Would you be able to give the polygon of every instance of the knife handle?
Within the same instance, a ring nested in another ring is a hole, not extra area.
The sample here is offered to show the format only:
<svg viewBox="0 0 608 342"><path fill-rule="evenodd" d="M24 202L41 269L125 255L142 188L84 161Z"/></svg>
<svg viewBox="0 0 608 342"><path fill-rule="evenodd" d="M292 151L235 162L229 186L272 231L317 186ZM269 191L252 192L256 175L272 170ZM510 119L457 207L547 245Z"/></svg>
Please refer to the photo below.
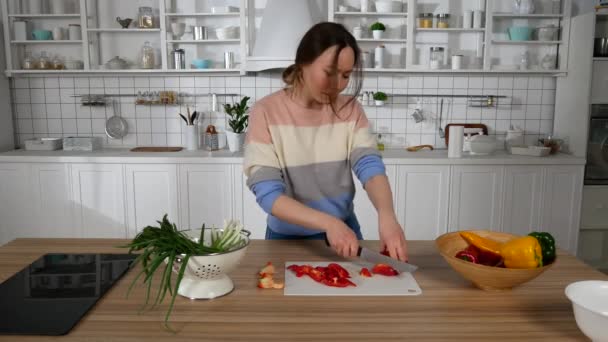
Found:
<svg viewBox="0 0 608 342"><path fill-rule="evenodd" d="M326 234L324 234L324 238L325 242L328 247L332 247L331 246L329 242ZM360 246L358 247L357 256L360 257L362 252L362 247Z"/></svg>

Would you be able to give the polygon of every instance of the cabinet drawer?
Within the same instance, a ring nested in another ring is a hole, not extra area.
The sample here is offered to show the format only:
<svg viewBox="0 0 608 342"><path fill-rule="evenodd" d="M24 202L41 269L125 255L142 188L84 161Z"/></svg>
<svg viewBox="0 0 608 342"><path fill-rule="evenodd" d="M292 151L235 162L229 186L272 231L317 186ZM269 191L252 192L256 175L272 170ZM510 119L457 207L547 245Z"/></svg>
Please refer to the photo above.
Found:
<svg viewBox="0 0 608 342"><path fill-rule="evenodd" d="M608 187L598 186L586 186L583 190L583 195L582 214L581 225L583 229L604 228L608 228Z"/></svg>

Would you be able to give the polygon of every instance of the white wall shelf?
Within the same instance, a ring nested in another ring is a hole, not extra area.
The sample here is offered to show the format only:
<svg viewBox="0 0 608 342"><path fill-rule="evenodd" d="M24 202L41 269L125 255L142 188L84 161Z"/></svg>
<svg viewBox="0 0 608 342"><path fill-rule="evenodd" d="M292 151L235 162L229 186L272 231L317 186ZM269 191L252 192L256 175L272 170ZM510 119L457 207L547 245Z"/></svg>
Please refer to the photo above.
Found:
<svg viewBox="0 0 608 342"><path fill-rule="evenodd" d="M468 29L470 28L416 28L417 33L418 32L443 32L464 33L481 33L485 32L485 28L480 28L478 29L474 28Z"/></svg>
<svg viewBox="0 0 608 342"><path fill-rule="evenodd" d="M334 14L337 18L338 16L345 17L351 16L360 17L407 17L408 13L406 12L395 12L389 13L369 12L335 12Z"/></svg>
<svg viewBox="0 0 608 342"><path fill-rule="evenodd" d="M10 44L82 44L83 40L24 40L26 41L20 40L14 40L10 42L12 43Z"/></svg>
<svg viewBox="0 0 608 342"><path fill-rule="evenodd" d="M608 61L608 57L594 57L593 60L596 61Z"/></svg>
<svg viewBox="0 0 608 342"><path fill-rule="evenodd" d="M90 28L86 30L89 32L95 32L116 33L157 33L161 32L160 28L145 29L135 28L121 29L123 28Z"/></svg>
<svg viewBox="0 0 608 342"><path fill-rule="evenodd" d="M498 12L493 14L493 17L498 19L499 18L508 18L529 19L558 19L563 18L563 14L516 14L510 13Z"/></svg>
<svg viewBox="0 0 608 342"><path fill-rule="evenodd" d="M357 39L358 42L371 43L404 43L408 41L405 39L389 38L383 39L363 38L361 39Z"/></svg>
<svg viewBox="0 0 608 342"><path fill-rule="evenodd" d="M563 44L563 41L519 41L505 40L501 40L493 39L492 42L493 44L514 45L556 45Z"/></svg>
<svg viewBox="0 0 608 342"><path fill-rule="evenodd" d="M9 14L8 17L10 18L31 19L61 19L80 18L81 14Z"/></svg>
<svg viewBox="0 0 608 342"><path fill-rule="evenodd" d="M167 43L176 44L213 44L232 43L239 43L241 39L222 39L224 40L216 39L207 39L205 40L167 40Z"/></svg>
<svg viewBox="0 0 608 342"><path fill-rule="evenodd" d="M239 17L241 13L237 12L229 12L227 13L166 13L165 15L168 17Z"/></svg>

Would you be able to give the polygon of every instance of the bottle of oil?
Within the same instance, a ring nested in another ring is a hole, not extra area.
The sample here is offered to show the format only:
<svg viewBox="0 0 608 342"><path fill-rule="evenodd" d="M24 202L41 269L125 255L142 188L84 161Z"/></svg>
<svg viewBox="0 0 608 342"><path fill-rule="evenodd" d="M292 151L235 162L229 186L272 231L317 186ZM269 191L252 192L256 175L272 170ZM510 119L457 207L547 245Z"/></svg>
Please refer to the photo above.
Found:
<svg viewBox="0 0 608 342"><path fill-rule="evenodd" d="M383 151L385 150L385 146L383 138L381 133L380 132L377 136L377 148L379 151Z"/></svg>

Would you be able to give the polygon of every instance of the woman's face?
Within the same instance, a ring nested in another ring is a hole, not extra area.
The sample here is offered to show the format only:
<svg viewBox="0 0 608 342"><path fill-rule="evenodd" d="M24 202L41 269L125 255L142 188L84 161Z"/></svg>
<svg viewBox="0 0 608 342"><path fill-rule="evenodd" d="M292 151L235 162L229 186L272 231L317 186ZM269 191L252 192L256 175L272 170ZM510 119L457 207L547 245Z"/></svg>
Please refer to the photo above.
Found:
<svg viewBox="0 0 608 342"><path fill-rule="evenodd" d="M338 47L334 46L327 49L309 65L305 65L302 69L303 73L302 75L305 87L307 92L316 102L326 104L336 99L339 94L347 87L355 64L355 55L354 50L350 47L344 47L339 53L336 66L334 63L336 52Z"/></svg>

